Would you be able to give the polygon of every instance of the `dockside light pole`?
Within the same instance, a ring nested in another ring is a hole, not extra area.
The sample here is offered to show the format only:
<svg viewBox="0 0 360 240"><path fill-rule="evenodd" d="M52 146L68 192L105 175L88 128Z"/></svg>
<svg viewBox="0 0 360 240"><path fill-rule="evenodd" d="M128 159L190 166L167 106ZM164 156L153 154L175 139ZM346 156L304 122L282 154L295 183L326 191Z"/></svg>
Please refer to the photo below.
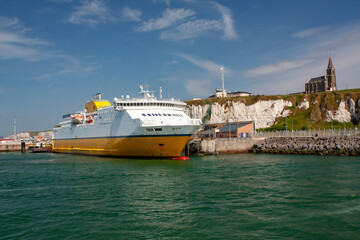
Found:
<svg viewBox="0 0 360 240"><path fill-rule="evenodd" d="M14 120L13 124L14 130L14 141L16 141L16 117L14 114Z"/></svg>

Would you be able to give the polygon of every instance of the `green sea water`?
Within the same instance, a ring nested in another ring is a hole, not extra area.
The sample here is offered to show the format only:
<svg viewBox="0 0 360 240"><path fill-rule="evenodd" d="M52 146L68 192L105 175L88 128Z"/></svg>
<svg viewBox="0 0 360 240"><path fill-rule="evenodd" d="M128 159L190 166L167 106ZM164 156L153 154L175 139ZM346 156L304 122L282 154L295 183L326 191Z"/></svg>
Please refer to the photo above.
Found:
<svg viewBox="0 0 360 240"><path fill-rule="evenodd" d="M252 154L194 157L187 161L161 160L136 160L53 154L9 153L0 153L0 239L360 239L360 157L276 155Z"/></svg>

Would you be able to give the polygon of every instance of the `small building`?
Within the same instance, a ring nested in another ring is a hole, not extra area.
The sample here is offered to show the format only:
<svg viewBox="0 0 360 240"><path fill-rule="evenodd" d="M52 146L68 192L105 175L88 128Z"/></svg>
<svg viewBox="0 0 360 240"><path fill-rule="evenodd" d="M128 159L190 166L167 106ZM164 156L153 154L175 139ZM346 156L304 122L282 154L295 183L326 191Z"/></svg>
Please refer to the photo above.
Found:
<svg viewBox="0 0 360 240"><path fill-rule="evenodd" d="M229 97L247 97L252 95L251 93L247 92L240 91L236 91L234 92L230 92L226 95Z"/></svg>
<svg viewBox="0 0 360 240"><path fill-rule="evenodd" d="M235 138L252 137L254 133L255 129L255 124L252 120L247 122L239 122L229 123L217 129L216 133L216 137L219 138Z"/></svg>
<svg viewBox="0 0 360 240"><path fill-rule="evenodd" d="M226 97L247 97L252 95L252 93L241 91L237 91L233 92L230 92L226 93ZM221 98L222 96L222 89L217 89L215 95L212 95L207 98Z"/></svg>

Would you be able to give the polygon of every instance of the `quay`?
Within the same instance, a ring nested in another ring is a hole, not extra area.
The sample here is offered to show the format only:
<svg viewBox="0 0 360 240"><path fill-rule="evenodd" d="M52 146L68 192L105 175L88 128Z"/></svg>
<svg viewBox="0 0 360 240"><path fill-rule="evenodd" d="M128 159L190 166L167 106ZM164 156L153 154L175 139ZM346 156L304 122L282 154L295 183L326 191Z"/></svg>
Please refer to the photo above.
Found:
<svg viewBox="0 0 360 240"><path fill-rule="evenodd" d="M337 130L328 129L330 130L291 131L283 131L267 132L257 131L247 137L237 137L238 135L229 133L226 138L215 136L223 136L218 134L211 135L211 137L196 138L189 142L187 151L191 155L212 155L225 154L248 153L266 153L283 154L326 155L339 155L356 156L360 155L360 134L357 129Z"/></svg>
<svg viewBox="0 0 360 240"><path fill-rule="evenodd" d="M19 141L14 141L7 139L1 139L0 144L0 152L4 152L17 151L21 151L21 142Z"/></svg>
<svg viewBox="0 0 360 240"><path fill-rule="evenodd" d="M34 153L51 152L52 148L51 144L47 143L27 143L23 141L17 141L9 140L5 141L4 140L0 141L0 152L11 152L20 151L24 153L24 152L29 151Z"/></svg>

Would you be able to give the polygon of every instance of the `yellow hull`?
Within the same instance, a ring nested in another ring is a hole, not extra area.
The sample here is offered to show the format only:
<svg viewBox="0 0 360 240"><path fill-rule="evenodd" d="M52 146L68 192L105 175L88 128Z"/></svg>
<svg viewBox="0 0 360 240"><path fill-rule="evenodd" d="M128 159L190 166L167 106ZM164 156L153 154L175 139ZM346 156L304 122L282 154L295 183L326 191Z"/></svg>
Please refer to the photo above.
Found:
<svg viewBox="0 0 360 240"><path fill-rule="evenodd" d="M53 152L63 153L84 154L89 155L108 156L131 157L137 157L166 158L179 156L186 143L190 140L191 136L149 136L147 137L139 137L97 138L77 139L53 140Z"/></svg>

